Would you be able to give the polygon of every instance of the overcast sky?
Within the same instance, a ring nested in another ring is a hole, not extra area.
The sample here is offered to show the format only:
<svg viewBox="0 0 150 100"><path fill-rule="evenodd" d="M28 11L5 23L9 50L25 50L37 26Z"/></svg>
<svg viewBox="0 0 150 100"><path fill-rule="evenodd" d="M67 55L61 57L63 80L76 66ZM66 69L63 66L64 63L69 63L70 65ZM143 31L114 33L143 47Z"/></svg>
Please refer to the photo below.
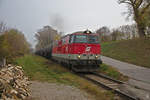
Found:
<svg viewBox="0 0 150 100"><path fill-rule="evenodd" d="M53 26L63 32L68 33L76 31L81 31L87 29L87 28L92 30L93 31L103 26L107 26L111 28L113 28L117 27L121 25L129 24L132 22L126 21L125 22L125 18L126 17L121 14L126 11L126 9L125 5L119 5L116 0L0 0L0 21L4 22L10 27L16 28L23 32L27 38L30 43L35 44L35 40L34 35L38 29L42 28L43 26L48 25ZM54 20L59 19L61 23L60 25L56 24Z"/></svg>

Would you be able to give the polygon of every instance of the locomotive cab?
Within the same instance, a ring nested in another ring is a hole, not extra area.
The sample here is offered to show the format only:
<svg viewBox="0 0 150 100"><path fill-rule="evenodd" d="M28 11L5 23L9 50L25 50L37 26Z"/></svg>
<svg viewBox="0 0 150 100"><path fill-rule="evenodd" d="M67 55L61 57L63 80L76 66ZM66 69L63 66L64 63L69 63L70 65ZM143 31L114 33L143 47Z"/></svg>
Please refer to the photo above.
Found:
<svg viewBox="0 0 150 100"><path fill-rule="evenodd" d="M69 62L71 65L72 69L79 72L80 71L87 71L85 72L90 71L94 71L98 70L99 66L102 62L100 56L101 50L100 43L99 39L98 34L92 33L93 32L86 30L88 31L81 32L77 32L70 35L69 46L69 53L68 51L69 57Z"/></svg>

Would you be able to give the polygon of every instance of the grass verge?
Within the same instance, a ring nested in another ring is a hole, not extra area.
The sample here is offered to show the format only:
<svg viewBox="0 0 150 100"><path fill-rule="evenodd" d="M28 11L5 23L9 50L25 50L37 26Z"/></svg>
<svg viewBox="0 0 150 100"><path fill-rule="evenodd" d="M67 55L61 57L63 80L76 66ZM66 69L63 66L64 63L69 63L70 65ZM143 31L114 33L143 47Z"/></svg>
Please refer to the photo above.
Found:
<svg viewBox="0 0 150 100"><path fill-rule="evenodd" d="M113 67L109 66L105 64L102 64L100 68L100 73L102 73L111 77L115 79L123 81L127 81L128 79L128 77L122 74L116 69Z"/></svg>
<svg viewBox="0 0 150 100"><path fill-rule="evenodd" d="M26 55L23 57L17 58L15 61L15 63L22 66L27 76L32 80L40 81L45 82L43 81L49 82L65 84L77 87L78 88L85 91L91 95L93 95L94 96L96 100L113 100L114 98L114 94L110 92L104 90L88 81L83 79L78 76L75 75L71 73L66 69L60 66L60 65L43 58L38 56L32 55Z"/></svg>
<svg viewBox="0 0 150 100"><path fill-rule="evenodd" d="M113 42L110 42L102 43L102 55L106 56L123 61L137 65L139 65L145 67L150 68L150 38L144 39L146 38L137 38L139 39L125 40Z"/></svg>

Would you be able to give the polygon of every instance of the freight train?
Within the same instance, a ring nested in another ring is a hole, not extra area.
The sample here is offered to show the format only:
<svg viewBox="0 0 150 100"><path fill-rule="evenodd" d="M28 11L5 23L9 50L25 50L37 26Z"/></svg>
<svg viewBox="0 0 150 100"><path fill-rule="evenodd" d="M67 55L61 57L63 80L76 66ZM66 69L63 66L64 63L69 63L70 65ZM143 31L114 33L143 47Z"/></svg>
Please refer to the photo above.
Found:
<svg viewBox="0 0 150 100"><path fill-rule="evenodd" d="M38 55L53 59L54 60L60 63L65 64L72 70L78 72L90 72L97 71L102 63L100 55L101 55L101 47L98 34L92 32L88 30L81 32L77 32L70 34L66 35L62 37L58 40L53 42L46 47L41 49L35 52L38 54Z"/></svg>

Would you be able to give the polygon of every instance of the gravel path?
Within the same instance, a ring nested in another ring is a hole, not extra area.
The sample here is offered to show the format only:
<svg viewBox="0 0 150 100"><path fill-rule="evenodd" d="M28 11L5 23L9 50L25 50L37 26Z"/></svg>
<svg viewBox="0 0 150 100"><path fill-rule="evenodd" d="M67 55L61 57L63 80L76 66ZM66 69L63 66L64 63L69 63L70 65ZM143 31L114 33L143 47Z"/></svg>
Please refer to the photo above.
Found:
<svg viewBox="0 0 150 100"><path fill-rule="evenodd" d="M127 63L116 60L108 57L103 56L101 57L103 62L108 65L110 65L117 68L121 72L126 75L133 79L145 82L145 83L149 83L150 85L150 69L142 67Z"/></svg>
<svg viewBox="0 0 150 100"><path fill-rule="evenodd" d="M111 66L116 68L122 73L130 78L131 79L127 82L130 84L146 91L148 91L143 95L147 98L149 99L147 100L150 100L150 69L139 66L138 66L131 64L123 62L110 58L109 57L101 56L103 63L104 63Z"/></svg>
<svg viewBox="0 0 150 100"><path fill-rule="evenodd" d="M89 95L80 90L74 87L63 85L52 83L45 83L33 81L34 82L30 82L33 84L30 85L31 93L32 96L30 97L36 100L91 100L91 97L87 96Z"/></svg>

